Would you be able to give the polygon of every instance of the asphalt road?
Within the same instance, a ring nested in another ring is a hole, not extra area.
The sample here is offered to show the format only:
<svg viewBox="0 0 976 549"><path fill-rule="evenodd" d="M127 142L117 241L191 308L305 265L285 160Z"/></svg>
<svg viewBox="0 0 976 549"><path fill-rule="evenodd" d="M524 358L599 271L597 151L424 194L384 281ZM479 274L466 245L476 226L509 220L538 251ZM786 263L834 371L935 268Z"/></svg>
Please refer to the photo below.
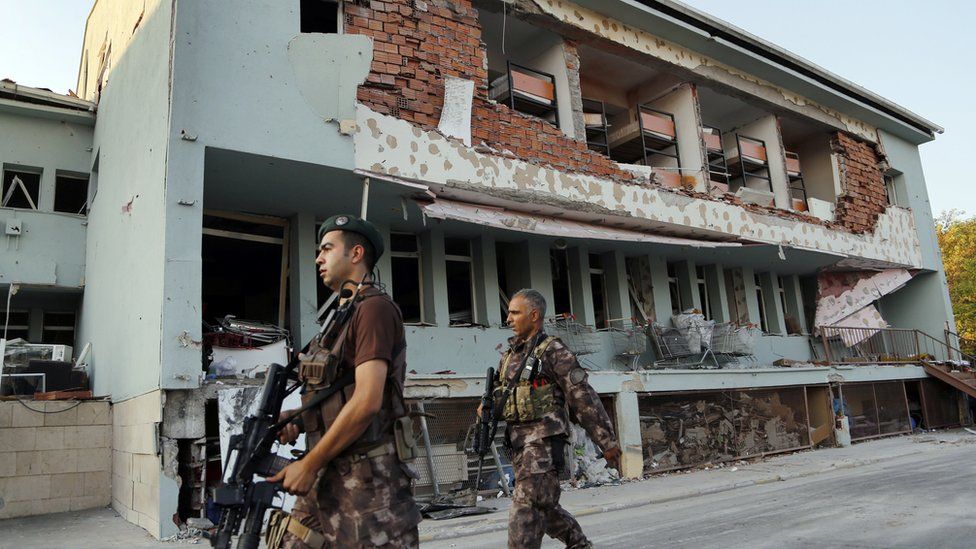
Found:
<svg viewBox="0 0 976 549"><path fill-rule="evenodd" d="M976 445L967 445L951 451L909 456L872 465L661 504L656 504L584 517L579 521L595 546L637 548L649 547L726 549L730 547L771 548L799 547L890 548L976 548ZM454 547L468 549L504 547L506 538L504 531L426 543L425 548ZM548 538L542 547L562 547L560 543Z"/></svg>

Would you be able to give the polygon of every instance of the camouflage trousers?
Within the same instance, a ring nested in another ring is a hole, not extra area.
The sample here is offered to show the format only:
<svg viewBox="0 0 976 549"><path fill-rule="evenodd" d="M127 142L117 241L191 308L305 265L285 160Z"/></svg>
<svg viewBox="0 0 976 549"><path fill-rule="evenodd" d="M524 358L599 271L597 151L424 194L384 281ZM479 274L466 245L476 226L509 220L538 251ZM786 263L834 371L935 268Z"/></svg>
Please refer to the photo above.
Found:
<svg viewBox="0 0 976 549"><path fill-rule="evenodd" d="M356 461L340 458L327 465L311 493L298 499L291 513L292 517L311 529L321 533L326 541L326 547L399 549L416 548L419 544L418 524L421 518L411 493L411 478L413 474L394 453ZM285 535L283 547L287 549L310 549L307 545L289 533Z"/></svg>
<svg viewBox="0 0 976 549"><path fill-rule="evenodd" d="M575 518L559 505L560 490L559 481L559 470L562 466L561 459L554 463L551 438L526 443L522 448L513 450L512 463L516 481L509 517L508 545L510 549L540 548L544 534L559 540L571 549L592 547Z"/></svg>

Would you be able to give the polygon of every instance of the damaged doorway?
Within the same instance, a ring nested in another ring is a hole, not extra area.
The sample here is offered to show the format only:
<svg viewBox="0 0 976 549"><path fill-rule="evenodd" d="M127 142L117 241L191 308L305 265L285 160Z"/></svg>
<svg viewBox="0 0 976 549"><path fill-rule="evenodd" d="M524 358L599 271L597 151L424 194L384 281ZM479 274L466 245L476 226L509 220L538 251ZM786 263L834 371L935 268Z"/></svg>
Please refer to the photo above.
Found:
<svg viewBox="0 0 976 549"><path fill-rule="evenodd" d="M284 327L287 313L288 221L280 218L207 210L203 219L202 264L202 313L204 325L213 325L226 315L232 315L239 319L255 320Z"/></svg>

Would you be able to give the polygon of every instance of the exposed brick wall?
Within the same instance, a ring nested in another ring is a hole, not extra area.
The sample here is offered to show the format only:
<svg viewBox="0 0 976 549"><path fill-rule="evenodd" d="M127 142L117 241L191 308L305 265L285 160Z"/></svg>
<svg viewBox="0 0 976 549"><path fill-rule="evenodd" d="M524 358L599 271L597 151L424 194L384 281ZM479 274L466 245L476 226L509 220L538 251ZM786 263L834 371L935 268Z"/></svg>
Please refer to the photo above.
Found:
<svg viewBox="0 0 976 549"><path fill-rule="evenodd" d="M884 155L875 145L861 141L843 132L837 132L831 136L831 150L837 154L843 194L837 198L835 221L856 234L873 231L879 216L888 208L882 166Z"/></svg>
<svg viewBox="0 0 976 549"><path fill-rule="evenodd" d="M507 151L524 160L564 170L623 181L636 181L635 175L617 168L615 161L589 150L584 143L568 138L555 126L538 118L513 111L505 105L489 102L488 97L486 52L481 42L481 29L471 0L372 0L365 6L346 3L345 32L371 36L374 41L374 60L365 84L359 87L358 100L378 112L398 117L427 129L436 129L443 104L443 77L451 76L475 81L472 111L472 143L478 146L481 142L498 151ZM577 55L566 55L570 70L579 70Z"/></svg>

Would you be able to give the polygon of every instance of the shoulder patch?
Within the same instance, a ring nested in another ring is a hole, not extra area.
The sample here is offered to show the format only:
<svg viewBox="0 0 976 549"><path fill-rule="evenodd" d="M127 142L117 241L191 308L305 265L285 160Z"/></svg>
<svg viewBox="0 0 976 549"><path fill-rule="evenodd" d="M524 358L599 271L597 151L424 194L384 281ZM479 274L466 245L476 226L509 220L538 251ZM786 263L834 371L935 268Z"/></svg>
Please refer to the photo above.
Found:
<svg viewBox="0 0 976 549"><path fill-rule="evenodd" d="M587 375L585 370L581 367L576 367L571 370L569 374L569 378L572 384L576 385L582 382L586 379Z"/></svg>

